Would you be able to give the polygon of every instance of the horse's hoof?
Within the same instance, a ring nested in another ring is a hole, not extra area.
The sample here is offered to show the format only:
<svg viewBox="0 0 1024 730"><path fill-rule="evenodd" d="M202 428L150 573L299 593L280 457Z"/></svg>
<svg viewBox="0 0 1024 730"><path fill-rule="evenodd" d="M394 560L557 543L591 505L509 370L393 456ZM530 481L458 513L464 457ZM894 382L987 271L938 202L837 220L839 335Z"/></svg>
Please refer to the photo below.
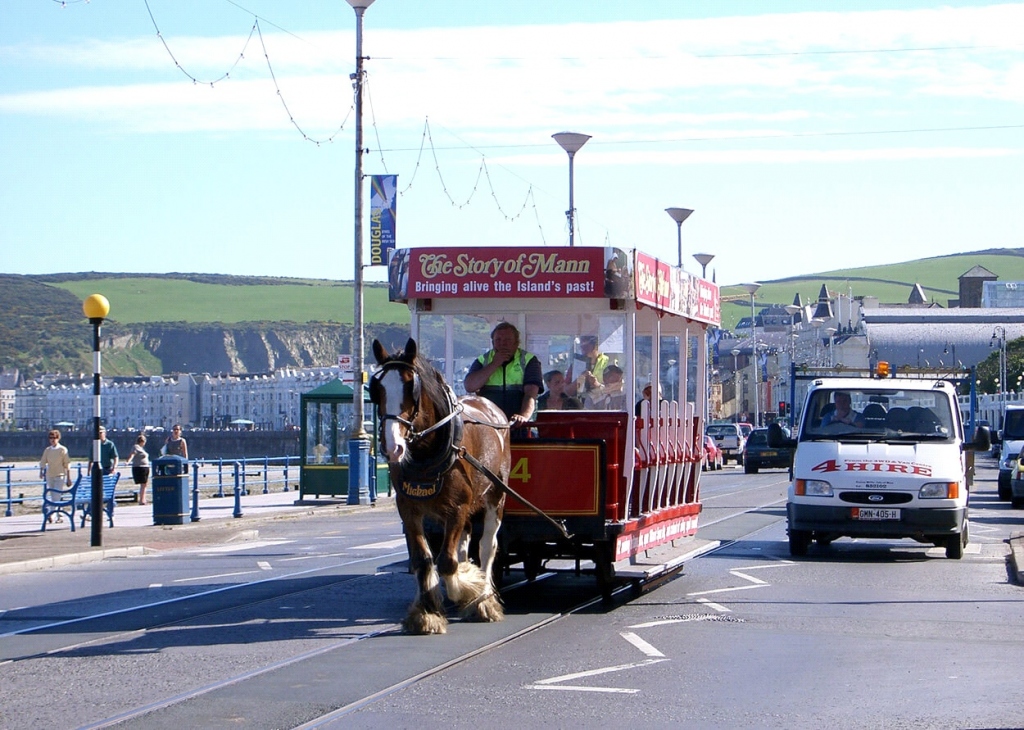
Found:
<svg viewBox="0 0 1024 730"><path fill-rule="evenodd" d="M422 612L409 613L403 622L403 628L406 633L417 635L445 634L447 630L447 620L444 615Z"/></svg>
<svg viewBox="0 0 1024 730"><path fill-rule="evenodd" d="M481 597L475 601L464 607L462 615L467 620L481 622L499 622L505 620L504 612L499 597L492 592Z"/></svg>

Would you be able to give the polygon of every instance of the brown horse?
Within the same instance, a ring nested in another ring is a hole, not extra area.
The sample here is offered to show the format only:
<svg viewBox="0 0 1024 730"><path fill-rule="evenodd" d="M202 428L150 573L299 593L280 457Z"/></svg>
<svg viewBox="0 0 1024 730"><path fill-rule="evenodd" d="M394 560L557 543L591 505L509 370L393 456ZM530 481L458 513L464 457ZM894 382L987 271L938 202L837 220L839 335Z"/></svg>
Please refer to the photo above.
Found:
<svg viewBox="0 0 1024 730"><path fill-rule="evenodd" d="M373 352L381 368L370 381L371 400L376 406L381 425L380 443L389 460L391 480L396 489L396 502L406 533L411 567L418 579L418 593L403 623L406 632L417 634L445 634L447 624L438 576L442 579L448 596L466 618L482 621L502 621L505 615L492 582L492 570L497 547L497 534L503 515L505 492L469 459L475 460L506 484L511 468L511 452L507 418L492 402L476 396L456 397L439 372L417 355L416 342L410 338L404 351L389 356L378 341L373 341ZM479 568L468 557L472 518L482 512L484 519ZM436 564L423 529L426 517L443 526L444 533Z"/></svg>

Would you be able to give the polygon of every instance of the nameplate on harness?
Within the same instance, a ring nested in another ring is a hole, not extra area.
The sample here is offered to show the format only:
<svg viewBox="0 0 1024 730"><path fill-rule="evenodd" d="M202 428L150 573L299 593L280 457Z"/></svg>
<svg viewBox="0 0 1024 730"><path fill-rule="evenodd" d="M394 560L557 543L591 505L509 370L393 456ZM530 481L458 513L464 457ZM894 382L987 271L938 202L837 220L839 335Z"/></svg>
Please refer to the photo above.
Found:
<svg viewBox="0 0 1024 730"><path fill-rule="evenodd" d="M399 489L404 496L414 499L429 499L437 496L441 490L441 480L439 479L432 482L400 482Z"/></svg>

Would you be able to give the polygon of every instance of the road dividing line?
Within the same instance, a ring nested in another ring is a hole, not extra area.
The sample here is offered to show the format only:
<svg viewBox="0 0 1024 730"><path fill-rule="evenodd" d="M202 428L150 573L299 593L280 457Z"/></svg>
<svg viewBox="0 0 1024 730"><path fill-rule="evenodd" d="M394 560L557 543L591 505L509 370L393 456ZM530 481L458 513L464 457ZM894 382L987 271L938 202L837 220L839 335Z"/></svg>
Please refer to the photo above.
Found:
<svg viewBox="0 0 1024 730"><path fill-rule="evenodd" d="M716 603L704 598L700 598L696 601L710 608L721 613L727 613L732 610L720 604Z"/></svg>
<svg viewBox="0 0 1024 730"><path fill-rule="evenodd" d="M163 587L163 583L153 583L148 586L149 589L155 589Z"/></svg>
<svg viewBox="0 0 1024 730"><path fill-rule="evenodd" d="M650 657L664 657L665 655L633 632L620 632L620 635L626 640L637 648L646 655Z"/></svg>
<svg viewBox="0 0 1024 730"><path fill-rule="evenodd" d="M270 563L266 561L258 561L256 566L263 570L272 570L272 567Z"/></svg>
<svg viewBox="0 0 1024 730"><path fill-rule="evenodd" d="M715 594L733 592L766 587L770 584L761 584L759 585L749 585L709 590L697 592L692 592L687 594L688 597Z"/></svg>
<svg viewBox="0 0 1024 730"><path fill-rule="evenodd" d="M235 552L290 543L295 541L282 539L280 540L271 540L253 541L242 543L225 545L214 547L207 547L195 549L189 552L204 554L214 554Z"/></svg>

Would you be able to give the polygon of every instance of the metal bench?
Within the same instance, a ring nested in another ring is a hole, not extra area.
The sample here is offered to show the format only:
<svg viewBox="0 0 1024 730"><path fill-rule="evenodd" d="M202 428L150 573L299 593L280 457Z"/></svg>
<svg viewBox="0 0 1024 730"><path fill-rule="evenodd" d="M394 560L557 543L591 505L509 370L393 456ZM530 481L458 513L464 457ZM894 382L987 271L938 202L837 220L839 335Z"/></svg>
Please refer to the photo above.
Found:
<svg viewBox="0 0 1024 730"><path fill-rule="evenodd" d="M74 517L77 503L76 498L77 492L83 480L81 472L72 485L65 489L54 489L43 486L43 502L42 511L43 517L41 530L45 531L50 517L55 514L60 515L67 515L70 523L71 532L75 531Z"/></svg>
<svg viewBox="0 0 1024 730"><path fill-rule="evenodd" d="M113 515L115 503L115 491L120 475L119 471L115 473L103 476L102 508L107 514L109 527L113 527ZM77 510L81 511L81 525L84 529L86 520L91 516L91 476L87 476L84 480L80 477L78 481L84 481L83 486L79 489L75 500Z"/></svg>

